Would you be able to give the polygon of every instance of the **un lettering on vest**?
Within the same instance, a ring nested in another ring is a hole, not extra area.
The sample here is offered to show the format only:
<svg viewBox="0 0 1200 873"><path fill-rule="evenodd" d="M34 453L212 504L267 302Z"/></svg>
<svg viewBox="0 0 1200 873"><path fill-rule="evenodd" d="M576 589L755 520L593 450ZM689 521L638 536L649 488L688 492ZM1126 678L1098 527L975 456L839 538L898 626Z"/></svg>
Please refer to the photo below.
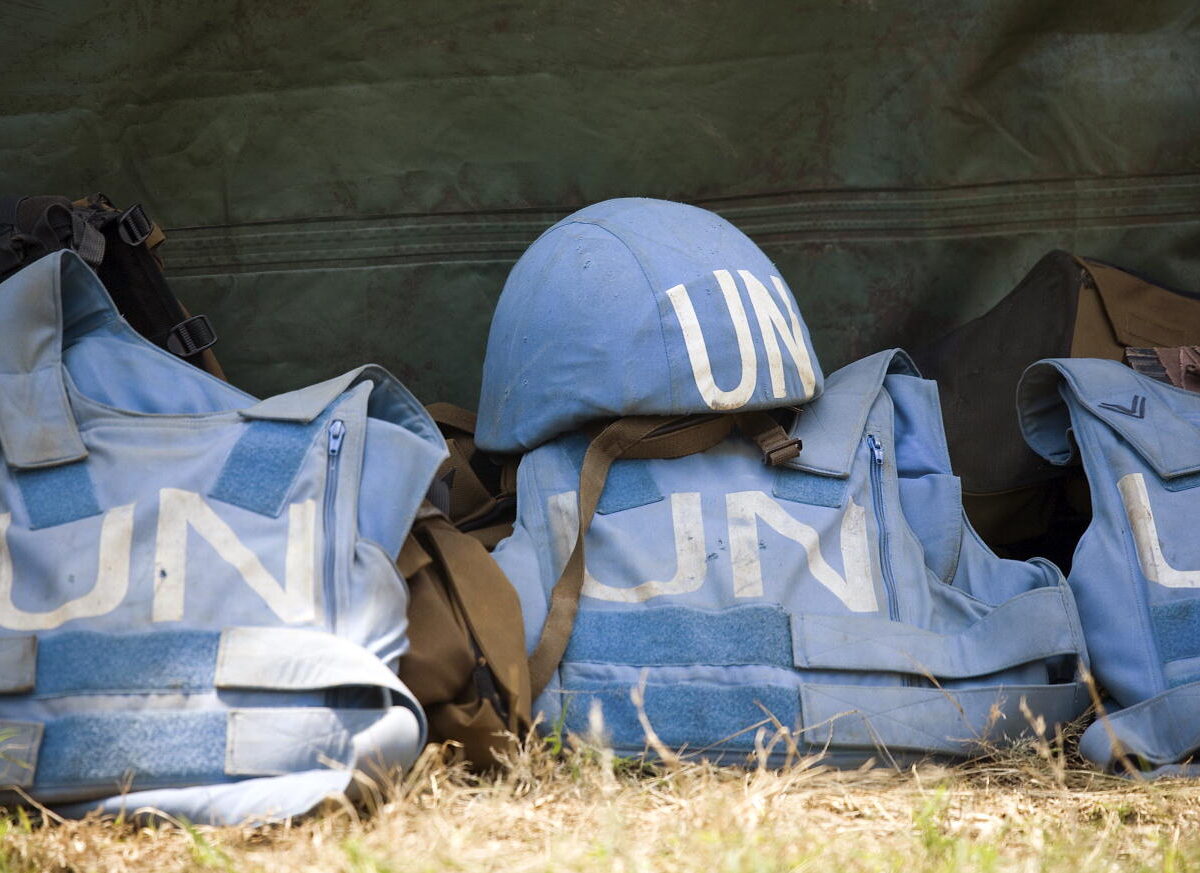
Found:
<svg viewBox="0 0 1200 873"><path fill-rule="evenodd" d="M1200 569L1180 569L1171 565L1163 551L1162 544L1143 474L1131 473L1122 477L1117 484L1129 524L1140 566L1147 581L1169 588L1200 588Z"/></svg>
<svg viewBox="0 0 1200 873"><path fill-rule="evenodd" d="M795 562L853 612L877 612L876 579L871 558L865 510L851 499L840 520L840 552L843 570L840 574L824 557L818 530L793 516L771 496L761 491L741 491L724 495L733 592L736 598L758 598L764 596L760 530L763 525L799 547ZM631 584L613 585L597 578L585 564L582 595L611 602L640 603L660 596L688 594L702 587L710 568L699 492L677 492L669 496L674 548L674 575L666 580L620 580ZM549 496L547 511L555 557L559 567L563 566L575 545L578 529L578 498L575 490Z"/></svg>
<svg viewBox="0 0 1200 873"><path fill-rule="evenodd" d="M685 285L676 285L665 292L681 329L696 387L704 401L712 410L727 411L741 408L752 398L757 387L759 362L750 323L735 279L729 270L714 270L714 274L724 299L740 358L740 375L737 385L727 390L717 386L704 333ZM749 298L765 353L773 398L787 397L785 365L781 342L801 383L805 397L811 397L815 388L815 376L793 297L779 277L769 276L775 291L774 297L763 283L748 270L737 270Z"/></svg>
<svg viewBox="0 0 1200 873"><path fill-rule="evenodd" d="M309 623L317 618L316 583L317 503L311 499L288 506L284 579L282 583L267 570L259 556L243 543L231 526L219 516L201 495L184 490L166 488L159 491L153 571L152 622L180 621L184 618L189 532L203 539L284 624ZM0 627L21 631L44 631L56 628L69 621L100 617L116 610L129 594L133 553L134 503L106 510L101 519L97 545L96 581L87 592L47 611L27 611L15 604L14 593L17 583L45 585L45 579L19 580L8 543L11 513L0 514Z"/></svg>

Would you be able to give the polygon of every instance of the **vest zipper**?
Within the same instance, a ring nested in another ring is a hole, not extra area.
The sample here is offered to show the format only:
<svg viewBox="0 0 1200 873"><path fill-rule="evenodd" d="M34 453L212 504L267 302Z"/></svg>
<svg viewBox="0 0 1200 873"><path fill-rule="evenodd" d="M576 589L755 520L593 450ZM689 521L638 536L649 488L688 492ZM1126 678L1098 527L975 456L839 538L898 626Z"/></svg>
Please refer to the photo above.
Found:
<svg viewBox="0 0 1200 873"><path fill-rule="evenodd" d="M325 540L323 580L327 617L329 628L336 633L337 626L337 593L335 581L336 559L335 549L336 539L335 510L338 485L338 470L340 454L346 431L344 421L335 418L330 424L328 430L327 466L323 513L323 527Z"/></svg>
<svg viewBox="0 0 1200 873"><path fill-rule="evenodd" d="M883 487L884 453L883 447L874 434L868 434L867 438L872 457L871 470L871 482L875 517L879 534L879 549L881 569L888 602L888 611L890 619L894 621L899 620L899 614L890 553L889 533L884 513L884 491Z"/></svg>

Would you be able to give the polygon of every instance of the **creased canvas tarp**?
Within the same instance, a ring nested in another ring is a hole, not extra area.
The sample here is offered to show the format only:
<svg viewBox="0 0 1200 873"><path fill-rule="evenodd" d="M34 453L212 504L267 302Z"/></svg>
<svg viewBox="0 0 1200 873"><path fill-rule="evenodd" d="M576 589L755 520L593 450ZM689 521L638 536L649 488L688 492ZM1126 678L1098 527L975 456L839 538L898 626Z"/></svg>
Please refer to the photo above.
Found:
<svg viewBox="0 0 1200 873"><path fill-rule="evenodd" d="M800 300L820 357L831 368L885 346L919 344L988 309L1046 250L1062 248L1144 270L1170 286L1200 288L1200 10L1195 2L910 1L633 4L619 0L509 3L358 0L184 3L179 0L25 0L0 10L0 190L15 193L106 193L119 203L141 201L171 232L163 253L176 289L192 310L209 313L222 335L219 357L234 382L263 395L325 378L368 359L388 366L422 397L474 405L491 309L512 261L543 228L587 202L628 194L682 199L715 209L748 232L772 256Z"/></svg>

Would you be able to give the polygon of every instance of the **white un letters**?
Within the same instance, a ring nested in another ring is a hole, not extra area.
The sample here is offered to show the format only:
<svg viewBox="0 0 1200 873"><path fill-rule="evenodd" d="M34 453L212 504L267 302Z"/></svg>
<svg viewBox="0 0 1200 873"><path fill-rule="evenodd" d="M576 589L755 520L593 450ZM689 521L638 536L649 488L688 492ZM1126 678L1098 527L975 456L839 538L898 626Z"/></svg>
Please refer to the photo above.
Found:
<svg viewBox="0 0 1200 873"><path fill-rule="evenodd" d="M1163 551L1156 521L1151 506L1144 477L1140 472L1123 476L1117 484L1130 526L1139 562L1145 577L1151 582L1170 588L1200 588L1200 570L1177 569L1170 564Z"/></svg>
<svg viewBox="0 0 1200 873"><path fill-rule="evenodd" d="M840 524L840 548L843 570L840 574L823 557L818 530L796 518L764 491L742 491L725 495L727 538L734 596L740 598L764 597L763 571L761 565L760 526L765 526L802 548L808 573L853 612L877 612L878 604L864 508L850 500ZM661 596L689 594L704 585L710 564L706 554L706 535L699 492L680 492L669 495L675 557L673 577L665 580L652 579L625 586L612 585L600 580L585 566L582 595L610 602L639 603ZM550 496L547 502L548 517L557 564L561 569L573 549L578 530L577 492L569 491Z"/></svg>
<svg viewBox="0 0 1200 873"><path fill-rule="evenodd" d="M727 390L719 388L715 381L706 340L687 289L682 283L665 291L680 325L696 386L706 404L716 411L730 411L744 406L753 396L758 381L758 357L749 321L736 281L729 270L715 270L713 274L721 290L733 329L740 358L740 376L736 386ZM786 349L807 397L811 397L815 386L814 372L792 296L779 277L770 276L778 302L759 279L747 270L737 270L750 300L766 355L773 398L786 397L785 366L780 344Z"/></svg>
<svg viewBox="0 0 1200 873"><path fill-rule="evenodd" d="M316 618L316 503L312 499L290 505L287 516L288 532L284 579L282 584L265 568L260 558L240 540L235 531L195 492L166 488L159 491L159 508L153 567L154 573L151 617L154 622L181 621L184 617L189 531L205 541L213 550L270 609L282 622L290 624L309 622ZM0 627L20 631L42 631L54 629L71 620L96 617L115 611L128 596L131 578L134 504L110 509L101 517L95 581L85 592L47 611L27 611L16 604L13 587L18 584L9 543L10 513L0 514ZM31 573L21 580L21 584L66 587L71 581L46 580Z"/></svg>

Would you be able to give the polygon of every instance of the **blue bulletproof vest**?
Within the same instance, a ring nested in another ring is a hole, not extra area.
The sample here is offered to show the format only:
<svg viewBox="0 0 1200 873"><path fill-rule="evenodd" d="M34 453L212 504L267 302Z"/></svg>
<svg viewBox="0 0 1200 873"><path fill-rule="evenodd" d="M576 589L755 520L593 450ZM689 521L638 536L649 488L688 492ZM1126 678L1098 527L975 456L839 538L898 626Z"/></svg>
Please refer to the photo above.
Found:
<svg viewBox="0 0 1200 873"><path fill-rule="evenodd" d="M1053 723L1076 718L1088 701L1075 673L1085 651L1073 599L1059 571L1049 563L1000 560L982 545L962 516L958 480L950 472L935 385L920 378L903 352L886 351L849 365L826 379L823 393L798 414L789 434L804 441L800 456L778 467L766 467L756 446L736 433L705 452L668 460L616 460L586 536L586 573L573 633L558 671L534 704L548 726L584 733L597 706L614 749L632 755L646 749L644 718L663 743L720 758L741 757L765 743L773 760L782 759L793 740L802 753L823 752L840 764L877 756L969 755L982 742L1001 742L1025 731L1032 715ZM539 445L520 461L516 529L494 554L520 594L530 652L539 640L552 591L577 536L577 492L588 435L574 429Z"/></svg>
<svg viewBox="0 0 1200 873"><path fill-rule="evenodd" d="M296 815L349 786L353 769L405 765L413 760L424 742L424 715L392 669L406 648L407 592L393 561L445 449L437 430L411 395L381 368L367 366L321 384L260 402L144 341L119 316L101 283L76 254L61 252L47 256L0 284L0 738L0 782L71 813L151 807L201 823Z"/></svg>
<svg viewBox="0 0 1200 873"><path fill-rule="evenodd" d="M1094 518L1076 548L1069 580L1077 600L1096 679L1112 697L1106 714L1086 730L1080 750L1091 761L1114 770L1130 766L1175 772L1200 749L1200 546L1195 513L1200 507L1200 395L1143 376L1114 361L1085 359L1040 361L1025 372L1019 390L1020 421L1027 443L1047 460L1059 464L1082 462L1089 484Z"/></svg>

